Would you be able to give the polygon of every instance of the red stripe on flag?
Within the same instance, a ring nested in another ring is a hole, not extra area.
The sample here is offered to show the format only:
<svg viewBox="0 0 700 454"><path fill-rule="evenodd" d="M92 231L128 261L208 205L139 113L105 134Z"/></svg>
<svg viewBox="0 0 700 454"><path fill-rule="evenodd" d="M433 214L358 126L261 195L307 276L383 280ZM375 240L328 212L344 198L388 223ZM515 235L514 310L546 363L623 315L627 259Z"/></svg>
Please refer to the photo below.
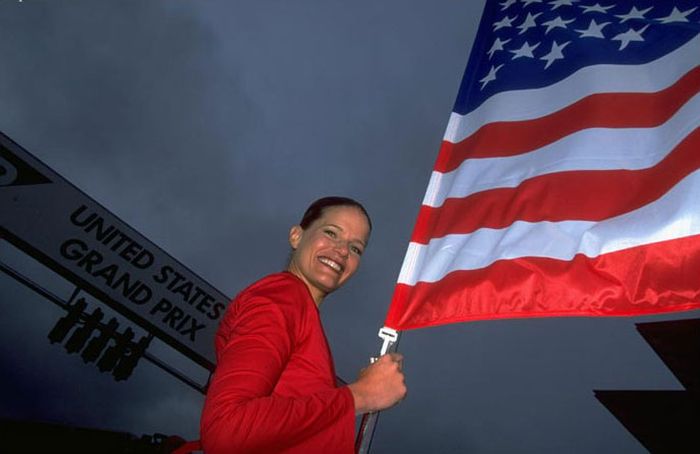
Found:
<svg viewBox="0 0 700 454"><path fill-rule="evenodd" d="M653 93L616 93L591 95L559 111L537 119L515 122L496 122L485 125L469 137L458 143L443 141L434 170L445 173L456 169L465 159L474 158L503 157L518 155L534 150L581 130L598 127L620 128L639 127L652 127L664 124L683 104L700 91L700 65L687 73L673 85L661 91Z"/></svg>
<svg viewBox="0 0 700 454"><path fill-rule="evenodd" d="M447 199L443 205L437 208L426 206L421 207L411 241L426 245L431 239L457 233L470 233L480 228L504 228L519 220L533 222L546 221L579 220L598 221L634 210L659 198L686 176L700 167L700 127L691 133L665 158L654 167L642 170L584 171L561 172L533 178L524 182L516 188L502 188L483 191L464 198Z"/></svg>
<svg viewBox="0 0 700 454"><path fill-rule="evenodd" d="M581 316L623 316L700 309L700 289L697 284L700 277L700 235L647 245L607 254L594 258L578 255L571 261L563 261L547 258L525 258L499 261L484 269L454 272L435 283L419 283L414 286L397 284L385 325L398 330L402 330L475 320L536 317Z"/></svg>

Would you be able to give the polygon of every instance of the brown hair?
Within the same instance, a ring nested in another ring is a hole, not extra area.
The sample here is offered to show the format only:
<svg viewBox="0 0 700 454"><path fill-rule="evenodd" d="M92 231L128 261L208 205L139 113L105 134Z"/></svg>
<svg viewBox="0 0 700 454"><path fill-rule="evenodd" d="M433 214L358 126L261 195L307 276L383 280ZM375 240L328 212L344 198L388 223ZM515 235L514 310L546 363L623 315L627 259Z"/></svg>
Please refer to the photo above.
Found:
<svg viewBox="0 0 700 454"><path fill-rule="evenodd" d="M363 213L366 218L371 232L372 228L371 218L365 208L360 203L353 199L345 197L333 196L321 198L313 202L306 210L299 224L302 229L306 229L324 214L325 209L337 206L348 206L358 208Z"/></svg>

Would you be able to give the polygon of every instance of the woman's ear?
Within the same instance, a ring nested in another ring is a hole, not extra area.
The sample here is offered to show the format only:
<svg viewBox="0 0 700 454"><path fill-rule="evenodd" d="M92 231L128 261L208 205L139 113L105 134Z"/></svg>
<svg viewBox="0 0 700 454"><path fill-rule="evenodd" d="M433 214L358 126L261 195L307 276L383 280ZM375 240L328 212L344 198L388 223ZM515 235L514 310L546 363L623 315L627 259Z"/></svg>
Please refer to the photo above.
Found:
<svg viewBox="0 0 700 454"><path fill-rule="evenodd" d="M299 225L295 225L290 229L289 236L289 242L292 249L296 250L303 235L303 229Z"/></svg>

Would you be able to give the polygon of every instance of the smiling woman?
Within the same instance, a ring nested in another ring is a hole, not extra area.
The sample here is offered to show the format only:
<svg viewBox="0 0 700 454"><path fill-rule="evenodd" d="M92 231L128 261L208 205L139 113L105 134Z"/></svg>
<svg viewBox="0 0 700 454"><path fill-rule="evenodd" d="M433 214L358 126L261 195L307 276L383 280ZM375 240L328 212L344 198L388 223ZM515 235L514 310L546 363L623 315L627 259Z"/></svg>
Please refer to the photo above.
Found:
<svg viewBox="0 0 700 454"><path fill-rule="evenodd" d="M316 201L307 210L300 223L290 229L289 242L293 251L287 270L261 279L240 293L228 307L216 336L217 368L212 377L201 420L201 442L206 453L256 452L315 453L319 452L350 453L354 452L355 415L391 407L403 398L406 392L399 353L385 355L361 372L357 381L346 386L337 387L332 358L317 310L325 297L342 286L357 270L371 231L371 222L365 209L356 200L340 197L327 197Z"/></svg>
<svg viewBox="0 0 700 454"><path fill-rule="evenodd" d="M318 210L313 204L307 211L317 216L305 216L300 224L291 228L288 240L294 251L288 269L292 273L304 281L318 307L325 296L345 283L356 271L359 266L361 256L368 242L371 227L368 214L360 204L351 204L349 199L330 197L315 202L316 205L326 204ZM337 205L342 202L346 205Z"/></svg>

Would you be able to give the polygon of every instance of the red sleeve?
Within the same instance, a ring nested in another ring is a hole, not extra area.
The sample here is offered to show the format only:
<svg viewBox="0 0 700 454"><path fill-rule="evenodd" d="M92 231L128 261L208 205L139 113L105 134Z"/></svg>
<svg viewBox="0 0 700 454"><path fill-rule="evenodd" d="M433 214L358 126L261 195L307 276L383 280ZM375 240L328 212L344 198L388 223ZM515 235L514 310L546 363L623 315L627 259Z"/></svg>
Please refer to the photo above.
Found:
<svg viewBox="0 0 700 454"><path fill-rule="evenodd" d="M238 303L226 326L231 332L218 353L218 364L208 390L201 421L201 442L206 454L253 452L272 452L290 448L324 431L341 432L354 431L354 403L352 395L347 387L329 389L299 398L289 398L271 394L292 351L295 332L295 316L284 306L278 305L266 298L257 296Z"/></svg>

